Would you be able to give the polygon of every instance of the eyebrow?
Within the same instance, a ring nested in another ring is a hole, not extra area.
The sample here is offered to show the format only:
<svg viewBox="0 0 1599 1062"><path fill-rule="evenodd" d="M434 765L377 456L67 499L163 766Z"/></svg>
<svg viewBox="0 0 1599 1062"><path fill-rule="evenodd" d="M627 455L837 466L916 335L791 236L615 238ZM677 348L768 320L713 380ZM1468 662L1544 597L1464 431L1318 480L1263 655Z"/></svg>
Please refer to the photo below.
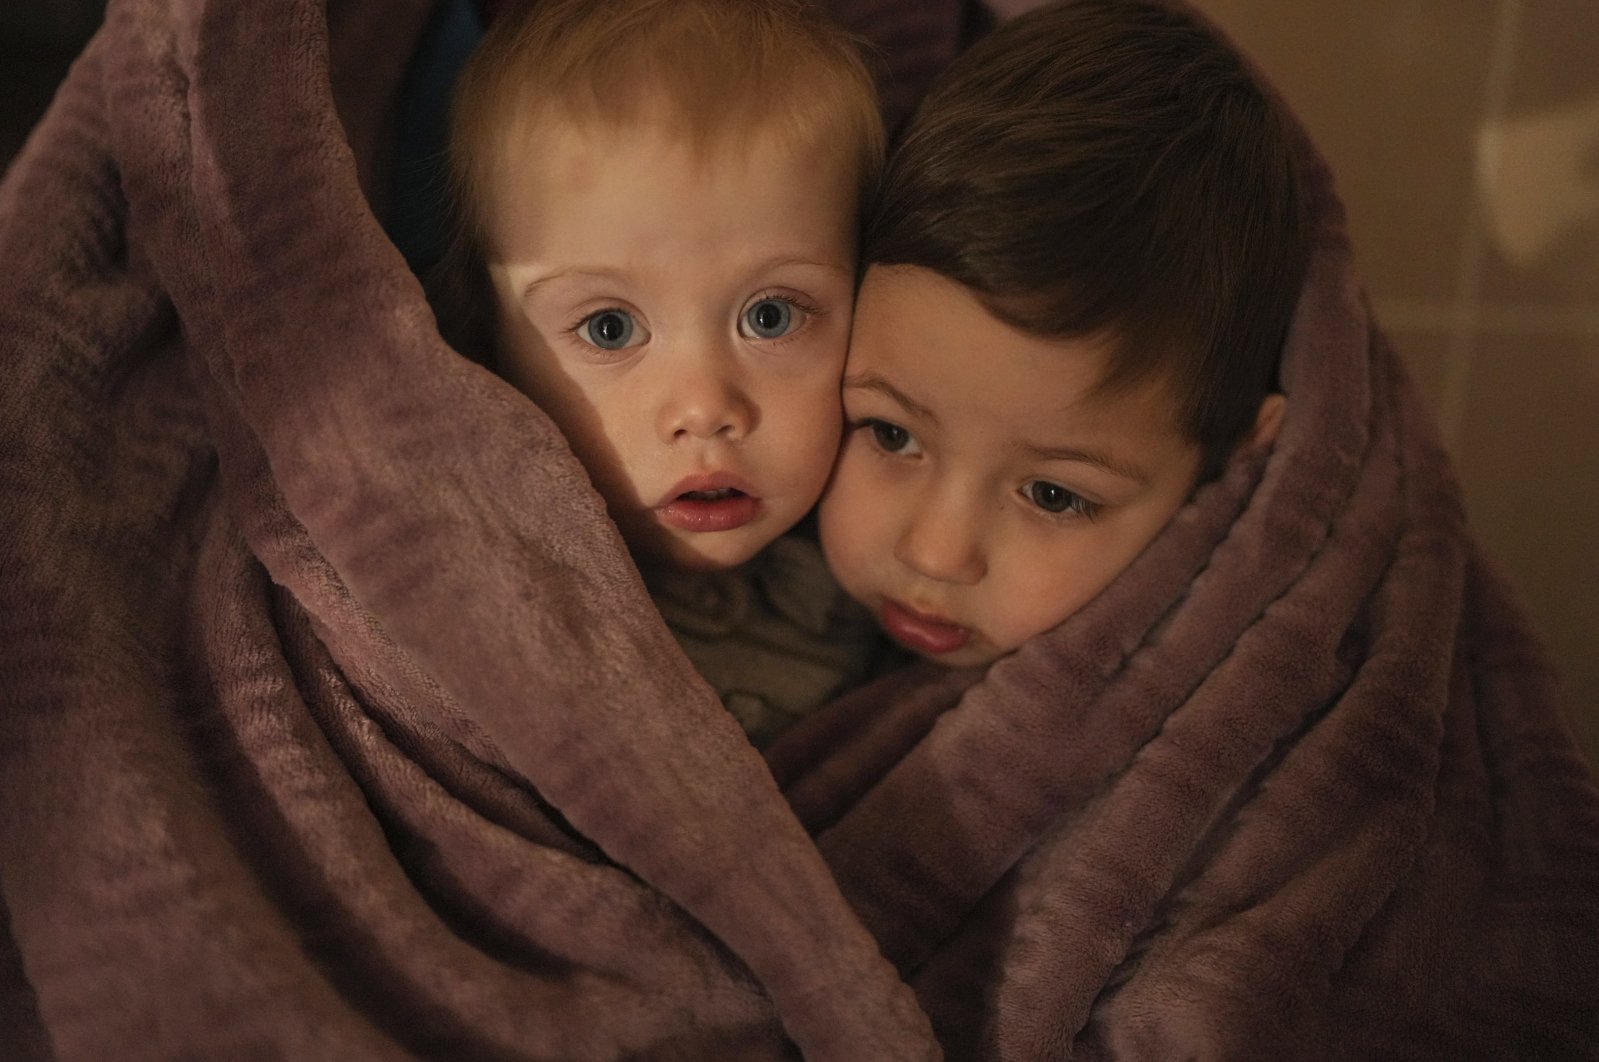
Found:
<svg viewBox="0 0 1599 1062"><path fill-rule="evenodd" d="M927 406L910 397L885 378L871 371L846 375L843 380L843 389L848 390L864 390L881 394L900 405L908 411L935 425L939 423L937 415Z"/></svg>
<svg viewBox="0 0 1599 1062"><path fill-rule="evenodd" d="M814 259L796 255L797 256L780 256L757 263L752 267L751 272L759 273L783 267L796 266L818 269L824 271L849 275L853 278L854 272L853 263L845 265L820 261Z"/></svg>
<svg viewBox="0 0 1599 1062"><path fill-rule="evenodd" d="M521 297L524 301L531 296L541 287L554 281L568 278L579 277L617 282L623 280L623 274L615 270L603 269L568 269L549 273L536 278L522 287Z"/></svg>
<svg viewBox="0 0 1599 1062"><path fill-rule="evenodd" d="M604 268L575 268L556 271L537 277L522 287L520 296L524 301L531 296L542 286L557 280L572 278L583 278L621 283L629 278L624 271ZM780 268L796 266L821 270L842 275L852 275L852 269L799 256L787 256L774 258L756 263L749 270L750 274L759 275Z"/></svg>
<svg viewBox="0 0 1599 1062"><path fill-rule="evenodd" d="M1149 478L1142 470L1120 461L1105 453L1071 446L1057 447L1042 447L1027 443L1024 447L1029 456L1044 460L1056 460L1090 464L1113 475L1130 480L1142 486L1149 486Z"/></svg>

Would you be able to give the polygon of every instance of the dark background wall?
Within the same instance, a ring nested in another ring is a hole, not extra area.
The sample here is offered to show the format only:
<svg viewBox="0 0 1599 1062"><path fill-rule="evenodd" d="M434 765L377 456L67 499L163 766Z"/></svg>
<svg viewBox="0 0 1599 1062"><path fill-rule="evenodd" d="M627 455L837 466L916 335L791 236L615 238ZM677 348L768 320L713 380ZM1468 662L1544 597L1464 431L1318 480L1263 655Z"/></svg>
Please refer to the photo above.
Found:
<svg viewBox="0 0 1599 1062"><path fill-rule="evenodd" d="M0 166L9 162L48 103L73 60L103 19L104 0L5 0L0 5Z"/></svg>

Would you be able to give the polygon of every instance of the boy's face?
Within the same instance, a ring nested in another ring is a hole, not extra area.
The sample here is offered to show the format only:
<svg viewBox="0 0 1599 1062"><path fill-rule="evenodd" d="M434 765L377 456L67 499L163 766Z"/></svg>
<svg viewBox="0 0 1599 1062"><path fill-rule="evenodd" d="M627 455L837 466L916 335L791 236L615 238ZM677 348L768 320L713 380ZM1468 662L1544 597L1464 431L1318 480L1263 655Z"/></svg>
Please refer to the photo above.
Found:
<svg viewBox="0 0 1599 1062"><path fill-rule="evenodd" d="M1092 394L1104 371L1105 353L1095 342L1043 340L1018 331L994 317L962 286L924 268L872 266L859 295L844 390L847 436L821 511L822 542L829 562L845 589L871 609L892 638L928 658L958 666L985 664L1064 620L1107 585L1157 534L1190 494L1200 465L1200 448L1179 433L1174 404L1158 384L1099 397Z"/></svg>
<svg viewBox="0 0 1599 1062"><path fill-rule="evenodd" d="M642 561L704 571L741 564L796 523L815 503L830 471L841 433L839 386L853 307L856 195L850 166L820 150L804 160L770 135L750 134L737 146L704 155L647 123L616 132L549 122L528 150L496 176L489 274L498 301L501 372L554 418L587 468L634 554Z"/></svg>

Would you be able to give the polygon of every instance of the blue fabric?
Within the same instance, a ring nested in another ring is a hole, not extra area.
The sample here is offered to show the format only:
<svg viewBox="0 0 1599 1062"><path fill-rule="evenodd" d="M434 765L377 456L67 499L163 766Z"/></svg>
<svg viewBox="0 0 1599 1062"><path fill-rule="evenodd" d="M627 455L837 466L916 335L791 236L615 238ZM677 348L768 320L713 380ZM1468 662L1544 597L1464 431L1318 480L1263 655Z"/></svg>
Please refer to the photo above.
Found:
<svg viewBox="0 0 1599 1062"><path fill-rule="evenodd" d="M457 77L484 33L483 23L471 0L440 0L430 17L401 85L398 100L398 119L385 230L413 269L420 277L438 261L443 251L445 239L448 116L451 94Z"/></svg>

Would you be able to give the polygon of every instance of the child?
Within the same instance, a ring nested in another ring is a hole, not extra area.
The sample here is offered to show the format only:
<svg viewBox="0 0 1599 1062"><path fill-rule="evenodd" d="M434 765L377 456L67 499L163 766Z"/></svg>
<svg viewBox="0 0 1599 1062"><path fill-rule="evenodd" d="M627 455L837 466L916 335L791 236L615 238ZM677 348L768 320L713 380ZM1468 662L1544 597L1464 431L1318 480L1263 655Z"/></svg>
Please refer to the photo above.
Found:
<svg viewBox="0 0 1599 1062"><path fill-rule="evenodd" d="M555 420L588 470L684 649L758 742L857 677L870 658L862 627L811 544L783 537L816 503L836 455L841 431L839 388L854 295L859 205L881 170L883 135L875 91L852 39L799 0L546 0L499 16L461 79L452 115L451 160L460 218L446 273L457 342L481 355Z"/></svg>
<svg viewBox="0 0 1599 1062"><path fill-rule="evenodd" d="M837 577L896 641L919 654L952 665L983 665L1066 619L1120 573L1235 450L1273 442L1285 402L1274 390L1276 365L1308 258L1308 226L1288 135L1236 56L1184 16L1152 3L1086 0L1032 12L968 53L921 104L892 158L862 245L866 263L843 390L849 433L820 514L824 551Z"/></svg>

